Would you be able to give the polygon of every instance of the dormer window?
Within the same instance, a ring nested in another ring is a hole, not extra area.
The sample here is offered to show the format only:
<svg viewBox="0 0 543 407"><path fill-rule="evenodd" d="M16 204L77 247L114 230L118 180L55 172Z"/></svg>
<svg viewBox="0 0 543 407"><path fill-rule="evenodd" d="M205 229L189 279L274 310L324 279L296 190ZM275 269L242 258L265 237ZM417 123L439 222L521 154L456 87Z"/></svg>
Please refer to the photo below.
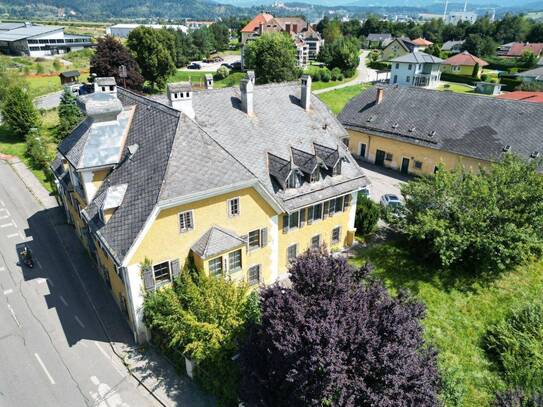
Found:
<svg viewBox="0 0 543 407"><path fill-rule="evenodd" d="M310 182L312 183L320 181L321 179L320 169L318 168L316 168L314 172L311 174L310 178Z"/></svg>
<svg viewBox="0 0 543 407"><path fill-rule="evenodd" d="M343 161L339 160L338 161L334 167L333 168L333 176L340 175L341 175L341 172L342 162Z"/></svg>
<svg viewBox="0 0 543 407"><path fill-rule="evenodd" d="M286 184L287 188L297 188L301 186L301 178L297 172L295 171L293 171L288 178Z"/></svg>

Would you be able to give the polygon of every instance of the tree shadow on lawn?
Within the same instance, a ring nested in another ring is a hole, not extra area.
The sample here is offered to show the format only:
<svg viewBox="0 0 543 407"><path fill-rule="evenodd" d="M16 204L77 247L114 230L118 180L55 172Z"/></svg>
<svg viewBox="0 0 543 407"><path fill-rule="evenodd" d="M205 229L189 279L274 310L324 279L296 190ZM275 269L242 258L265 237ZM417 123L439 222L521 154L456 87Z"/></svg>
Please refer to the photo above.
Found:
<svg viewBox="0 0 543 407"><path fill-rule="evenodd" d="M421 284L429 284L442 291L448 292L455 290L474 293L491 283L499 277L499 273L490 273L479 270L475 267L466 264L448 268L442 266L426 252L419 247L414 247L413 243L407 241L400 235L388 232L383 236L378 236L377 241L366 246L354 249L355 258L360 259L354 263L359 266L367 260L375 266L374 275L384 281L386 286L395 290L408 289L415 294L419 292Z"/></svg>

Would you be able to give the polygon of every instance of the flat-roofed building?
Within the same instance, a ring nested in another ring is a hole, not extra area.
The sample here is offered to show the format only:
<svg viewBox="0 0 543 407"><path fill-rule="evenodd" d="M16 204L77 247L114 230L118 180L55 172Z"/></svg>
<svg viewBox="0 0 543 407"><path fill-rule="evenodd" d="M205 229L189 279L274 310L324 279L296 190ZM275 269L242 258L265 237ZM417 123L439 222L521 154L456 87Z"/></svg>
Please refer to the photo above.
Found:
<svg viewBox="0 0 543 407"><path fill-rule="evenodd" d="M164 28L171 29L178 31L181 31L185 33L188 31L188 27L184 25L160 24L120 24L116 24L112 26L106 28L106 34L119 38L127 38L131 31L141 26L156 29L160 29Z"/></svg>

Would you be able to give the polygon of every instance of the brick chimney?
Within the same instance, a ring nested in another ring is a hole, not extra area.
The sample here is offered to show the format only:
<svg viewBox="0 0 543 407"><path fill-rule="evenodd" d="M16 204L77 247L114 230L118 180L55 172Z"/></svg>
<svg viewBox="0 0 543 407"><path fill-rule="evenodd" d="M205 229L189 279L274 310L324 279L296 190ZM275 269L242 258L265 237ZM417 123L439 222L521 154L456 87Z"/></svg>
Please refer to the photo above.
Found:
<svg viewBox="0 0 543 407"><path fill-rule="evenodd" d="M193 96L192 86L190 82L181 82L177 83L167 84L167 89L168 99L171 107L176 110L181 111L192 119L196 118L192 103L192 94Z"/></svg>
<svg viewBox="0 0 543 407"><path fill-rule="evenodd" d="M376 90L376 98L375 102L376 104L380 104L383 101L384 97L384 89L381 87L377 87Z"/></svg>
<svg viewBox="0 0 543 407"><path fill-rule="evenodd" d="M310 75L302 75L301 80L301 99L300 97L301 106L305 109L303 110L309 111L310 109L311 90L311 86L312 80Z"/></svg>
<svg viewBox="0 0 543 407"><path fill-rule="evenodd" d="M246 78L241 80L240 84L241 104L242 109L246 114L250 116L254 115L253 96L254 85L250 79Z"/></svg>

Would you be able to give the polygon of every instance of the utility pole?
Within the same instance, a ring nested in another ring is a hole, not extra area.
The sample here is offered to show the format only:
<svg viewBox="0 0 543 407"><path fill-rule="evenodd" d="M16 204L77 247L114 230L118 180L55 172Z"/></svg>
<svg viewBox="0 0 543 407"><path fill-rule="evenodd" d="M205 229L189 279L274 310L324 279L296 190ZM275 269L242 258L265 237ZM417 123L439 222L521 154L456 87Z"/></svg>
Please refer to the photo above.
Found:
<svg viewBox="0 0 543 407"><path fill-rule="evenodd" d="M468 0L465 0L464 9L464 14L467 10L467 6Z"/></svg>
<svg viewBox="0 0 543 407"><path fill-rule="evenodd" d="M445 6L443 16L443 20L446 21L446 18L448 6L448 0L445 1Z"/></svg>

